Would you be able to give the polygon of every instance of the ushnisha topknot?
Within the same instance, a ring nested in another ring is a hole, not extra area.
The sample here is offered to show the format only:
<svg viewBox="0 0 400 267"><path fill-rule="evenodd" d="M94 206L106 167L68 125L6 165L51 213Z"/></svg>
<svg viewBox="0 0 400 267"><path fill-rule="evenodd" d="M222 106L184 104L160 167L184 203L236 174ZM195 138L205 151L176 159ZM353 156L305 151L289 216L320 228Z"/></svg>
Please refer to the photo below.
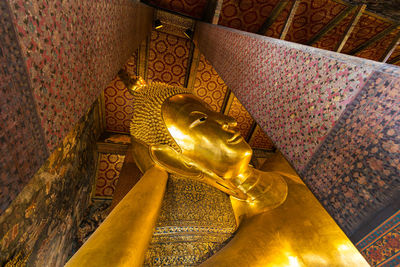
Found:
<svg viewBox="0 0 400 267"><path fill-rule="evenodd" d="M133 96L133 114L130 126L130 134L136 139L148 145L155 145L164 144L169 146L179 152L181 151L177 144L170 134L162 118L162 104L169 98L175 95L182 94L192 94L191 90L177 86L173 86L158 82L155 82L148 85L144 85L132 87L129 88L130 92Z"/></svg>

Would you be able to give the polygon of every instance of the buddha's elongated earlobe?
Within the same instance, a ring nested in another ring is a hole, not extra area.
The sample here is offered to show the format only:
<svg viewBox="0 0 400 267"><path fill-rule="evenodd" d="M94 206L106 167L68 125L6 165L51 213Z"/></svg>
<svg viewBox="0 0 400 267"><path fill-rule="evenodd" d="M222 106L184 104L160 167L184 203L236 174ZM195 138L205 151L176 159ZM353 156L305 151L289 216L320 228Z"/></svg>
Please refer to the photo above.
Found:
<svg viewBox="0 0 400 267"><path fill-rule="evenodd" d="M168 171L168 172L176 174L199 179L202 175L202 172L194 166L185 160L181 153L178 152L169 146L167 145L151 145L149 148L151 158L154 162Z"/></svg>

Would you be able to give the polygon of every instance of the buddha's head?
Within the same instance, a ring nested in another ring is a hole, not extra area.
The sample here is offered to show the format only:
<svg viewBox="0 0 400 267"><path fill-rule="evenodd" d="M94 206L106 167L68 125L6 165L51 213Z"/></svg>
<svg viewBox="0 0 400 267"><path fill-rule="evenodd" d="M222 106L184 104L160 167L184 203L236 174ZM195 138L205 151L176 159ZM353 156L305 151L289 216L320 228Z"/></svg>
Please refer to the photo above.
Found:
<svg viewBox="0 0 400 267"><path fill-rule="evenodd" d="M181 87L171 86L161 83L154 83L150 85L138 87L131 91L134 97L133 105L134 113L131 123L131 134L135 141L149 148L152 160L170 170L182 171L198 175L199 171L215 177L219 177L223 180L228 180L235 177L247 169L252 153L251 149L239 132L235 130L236 122L233 118L214 111L204 102L196 97L187 89Z"/></svg>

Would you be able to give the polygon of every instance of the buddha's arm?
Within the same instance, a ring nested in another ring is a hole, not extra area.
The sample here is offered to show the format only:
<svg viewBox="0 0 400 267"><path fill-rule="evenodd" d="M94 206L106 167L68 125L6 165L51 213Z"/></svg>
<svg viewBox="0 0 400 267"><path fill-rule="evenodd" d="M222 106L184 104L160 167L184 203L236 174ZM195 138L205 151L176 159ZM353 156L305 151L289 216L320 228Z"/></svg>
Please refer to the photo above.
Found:
<svg viewBox="0 0 400 267"><path fill-rule="evenodd" d="M157 167L153 167L146 171L140 180L111 212L100 226L69 261L65 266L141 266L143 262L145 253L148 247L159 212L166 187L168 176L167 172Z"/></svg>
<svg viewBox="0 0 400 267"><path fill-rule="evenodd" d="M207 260L200 266L227 266L231 267L258 266L357 266L369 266L365 260L338 226L304 184L298 183L285 177L288 187L288 195L286 201L278 207L261 214L243 219L235 236L224 248Z"/></svg>

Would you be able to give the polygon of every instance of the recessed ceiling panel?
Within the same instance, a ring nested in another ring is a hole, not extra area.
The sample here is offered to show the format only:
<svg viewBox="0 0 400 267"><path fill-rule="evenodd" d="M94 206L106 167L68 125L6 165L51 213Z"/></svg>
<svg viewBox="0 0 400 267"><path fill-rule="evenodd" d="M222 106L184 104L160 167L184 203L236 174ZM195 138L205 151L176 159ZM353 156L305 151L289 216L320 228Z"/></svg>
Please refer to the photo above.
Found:
<svg viewBox="0 0 400 267"><path fill-rule="evenodd" d="M100 153L99 158L98 168L98 172L96 180L96 185L94 198L112 198L115 190L124 160L125 156L123 155L112 154Z"/></svg>
<svg viewBox="0 0 400 267"><path fill-rule="evenodd" d="M149 81L158 82L163 82L172 85L184 86L185 79L188 63L190 45L190 41L187 39L177 37L173 35L157 31L153 31L151 37L148 61L148 75L147 77Z"/></svg>
<svg viewBox="0 0 400 267"><path fill-rule="evenodd" d="M203 15L205 11L205 9L207 5L207 0L172 0L174 1L168 0L149 0L148 2L153 5L175 12L187 15L196 18L202 18Z"/></svg>
<svg viewBox="0 0 400 267"><path fill-rule="evenodd" d="M130 121L133 112L132 105L133 98L127 89L125 85L117 75L109 84L104 91L104 101L106 128L107 131L129 133ZM136 75L137 51L130 58L123 68L125 70L132 76Z"/></svg>
<svg viewBox="0 0 400 267"><path fill-rule="evenodd" d="M195 95L200 98L211 106L213 110L219 112L221 108L227 89L227 87L224 82L219 76L215 70L202 54L200 57L195 79L194 92Z"/></svg>
<svg viewBox="0 0 400 267"><path fill-rule="evenodd" d="M279 1L275 0L270 1L248 0L243 0L239 1L235 0L224 0L223 3L220 16L219 24L225 26L245 31L252 32L257 32L268 17L275 6Z"/></svg>

